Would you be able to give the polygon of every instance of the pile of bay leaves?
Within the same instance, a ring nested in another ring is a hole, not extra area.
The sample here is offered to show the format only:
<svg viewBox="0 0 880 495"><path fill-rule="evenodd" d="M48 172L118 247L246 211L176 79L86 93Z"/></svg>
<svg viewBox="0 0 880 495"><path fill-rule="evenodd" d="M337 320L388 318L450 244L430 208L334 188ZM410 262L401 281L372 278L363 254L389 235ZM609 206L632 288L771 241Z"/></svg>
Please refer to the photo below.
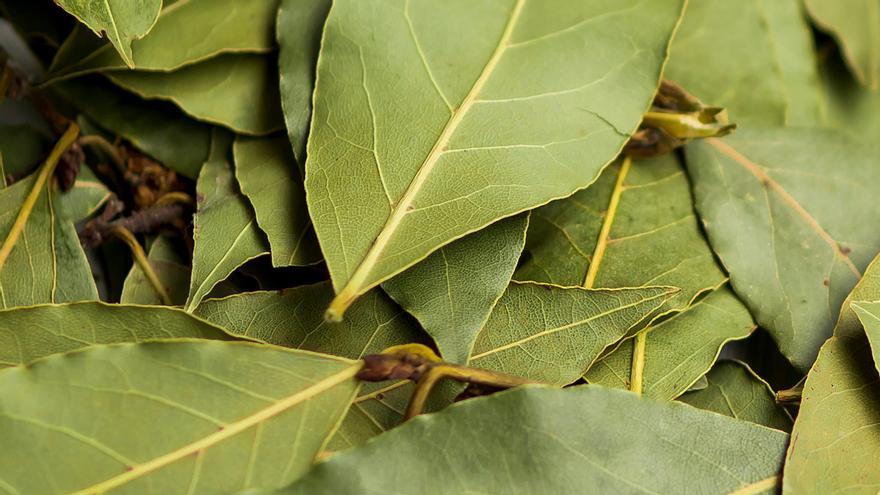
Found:
<svg viewBox="0 0 880 495"><path fill-rule="evenodd" d="M871 262L880 250L880 0L1 0L0 16L0 493L304 494L879 493L880 485L880 262Z"/></svg>

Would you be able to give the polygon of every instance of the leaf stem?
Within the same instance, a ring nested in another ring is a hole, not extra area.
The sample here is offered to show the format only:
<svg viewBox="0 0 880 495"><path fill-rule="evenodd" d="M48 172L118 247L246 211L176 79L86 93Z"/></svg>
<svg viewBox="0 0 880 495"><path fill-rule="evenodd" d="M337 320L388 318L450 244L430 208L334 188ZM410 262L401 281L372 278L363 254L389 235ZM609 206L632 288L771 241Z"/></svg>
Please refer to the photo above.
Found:
<svg viewBox="0 0 880 495"><path fill-rule="evenodd" d="M164 285L155 272L141 245L132 233L127 228L120 226L115 226L112 231L114 235L125 242L129 247L135 261L143 272L148 280L160 297L163 304L168 306L172 306L173 302Z"/></svg>
<svg viewBox="0 0 880 495"><path fill-rule="evenodd" d="M78 141L81 146L91 146L99 149L108 154L119 172L123 174L126 172L126 169L124 161L118 150L115 146L100 135L87 135L79 137Z"/></svg>
<svg viewBox="0 0 880 495"><path fill-rule="evenodd" d="M1 272L11 252L24 229L42 190L47 181L52 175L62 155L75 141L79 133L79 128L75 123L71 122L67 129L62 135L46 159L39 172L30 191L22 204L21 208L3 244L0 248L0 270Z"/></svg>
<svg viewBox="0 0 880 495"><path fill-rule="evenodd" d="M605 253L611 229L623 189L623 185L632 163L632 157L626 156L619 172L598 238L583 285L584 288L592 288L594 284L600 265Z"/></svg>
<svg viewBox="0 0 880 495"><path fill-rule="evenodd" d="M630 390L638 394L642 394L643 390L643 380L645 364L645 356L647 331L642 331L635 336L634 341L634 345L632 359Z"/></svg>

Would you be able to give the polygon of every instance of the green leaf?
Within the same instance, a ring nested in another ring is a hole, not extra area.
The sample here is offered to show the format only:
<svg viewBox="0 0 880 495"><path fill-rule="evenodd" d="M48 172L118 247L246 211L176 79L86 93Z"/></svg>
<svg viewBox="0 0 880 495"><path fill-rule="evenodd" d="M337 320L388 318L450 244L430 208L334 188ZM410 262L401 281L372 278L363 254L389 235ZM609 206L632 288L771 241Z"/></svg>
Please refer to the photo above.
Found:
<svg viewBox="0 0 880 495"><path fill-rule="evenodd" d="M829 336L842 301L859 279L862 271L880 247L880 232L872 226L880 224L880 204L876 200L876 185L880 183L880 168L873 166L880 148L873 144L861 144L838 132L800 129L744 129L722 140L712 139L687 146L687 164L693 182L697 207L713 247L730 273L732 287L748 306L760 326L770 331L783 354L800 370L809 369L823 341Z"/></svg>
<svg viewBox="0 0 880 495"><path fill-rule="evenodd" d="M159 102L148 102L119 89L100 78L85 78L60 83L53 86L59 93L76 106L84 114L102 128L129 141L138 148L173 170L189 178L196 178L202 165L208 157L211 139L211 127L189 119L171 104Z"/></svg>
<svg viewBox="0 0 880 495"><path fill-rule="evenodd" d="M512 283L498 302L476 341L468 365L525 377L538 381L561 385L570 384L577 380L608 347L625 337L631 329L648 320L677 291L672 287L656 287L592 290L531 283Z"/></svg>
<svg viewBox="0 0 880 495"><path fill-rule="evenodd" d="M167 493L188 489L196 493L229 493L253 487L277 488L295 480L307 470L347 409L358 388L354 376L361 364L324 355L247 343L178 341L100 346L48 358L27 367L6 369L0 375L0 431L5 447L0 455L0 474L7 491L22 493L103 493L117 488L131 493L160 492Z"/></svg>
<svg viewBox="0 0 880 495"><path fill-rule="evenodd" d="M875 118L880 112L880 91L871 91L854 80L839 57L832 56L821 65L821 71L824 93L828 109L828 121L834 127L847 131L864 140L875 140L880 133L880 119Z"/></svg>
<svg viewBox="0 0 880 495"><path fill-rule="evenodd" d="M477 336L499 299L507 288L525 243L525 232L528 225L528 215L519 215L496 223L441 248L416 265L381 286L399 304L418 319L427 333L433 337L445 361L465 364L468 359Z"/></svg>
<svg viewBox="0 0 880 495"><path fill-rule="evenodd" d="M197 184L198 208L194 218L194 244L192 270L189 293L185 307L191 313L212 289L246 261L268 253L268 248L264 237L257 226L254 213L238 189L229 160L231 156L232 136L220 130L214 130L212 140L212 148L209 159L202 168Z"/></svg>
<svg viewBox="0 0 880 495"><path fill-rule="evenodd" d="M15 176L22 176L34 169L49 148L49 141L45 134L30 124L18 124L14 125L0 125L0 152L3 156L3 173Z"/></svg>
<svg viewBox="0 0 880 495"><path fill-rule="evenodd" d="M274 60L269 56L250 54L226 54L168 73L136 71L110 72L106 75L116 84L146 99L155 99L171 101L187 114L198 120L227 127L240 134L263 135L282 128L283 122L279 101L277 71Z"/></svg>
<svg viewBox="0 0 880 495"><path fill-rule="evenodd" d="M654 159L633 161L631 165L617 164L606 169L596 183L568 198L557 201L532 212L526 246L528 256L515 275L516 279L550 283L567 286L581 285L589 287L610 288L662 285L677 287L682 290L667 302L666 310L684 310L699 293L718 287L726 278L702 233L695 214L688 180L684 168L673 154Z"/></svg>
<svg viewBox="0 0 880 495"><path fill-rule="evenodd" d="M806 126L822 124L823 116L812 36L798 0L757 0L749 2L731 2L727 0L702 0L689 3L687 14L675 39L665 76L683 86L692 94L712 105L727 108L732 121L740 125L789 125Z"/></svg>
<svg viewBox="0 0 880 495"><path fill-rule="evenodd" d="M806 9L818 27L832 35L837 41L850 69L860 83L874 90L880 89L880 4L875 0L863 0L847 3L831 0L805 0Z"/></svg>
<svg viewBox="0 0 880 495"><path fill-rule="evenodd" d="M646 344L644 356L644 370L642 375L643 395L654 399L671 400L685 392L712 367L726 342L747 338L756 327L748 310L728 288L724 287L709 294L686 310L651 326L646 331ZM590 368L584 377L588 382L625 389L630 389L634 344L633 339L629 339Z"/></svg>
<svg viewBox="0 0 880 495"><path fill-rule="evenodd" d="M279 66L281 102L288 132L295 156L300 163L305 163L305 150L312 112L312 98L318 57L324 24L331 5L331 0L281 0L279 8L276 28L279 48L278 61Z"/></svg>
<svg viewBox="0 0 880 495"><path fill-rule="evenodd" d="M163 9L148 36L132 42L132 66L140 70L171 71L193 63L205 60L221 53L268 52L274 47L273 33L278 0L251 0L244 2L236 0L188 0L175 2ZM127 66L121 57L106 44L94 39L90 32L83 30L74 30L58 51L46 76L50 80L73 77L97 71L112 69L123 69Z"/></svg>
<svg viewBox="0 0 880 495"><path fill-rule="evenodd" d="M132 41L144 37L154 25L162 8L162 0L141 0L134 2L127 0L55 0L55 3L63 8L92 30L97 36L105 36L112 44L124 62L130 67L134 66L132 55Z"/></svg>
<svg viewBox="0 0 880 495"><path fill-rule="evenodd" d="M787 432L791 430L793 420L784 409L775 402L775 394L768 384L759 378L746 364L736 361L719 361L707 375L708 385L705 389L688 393L682 396L680 400L695 407Z"/></svg>
<svg viewBox="0 0 880 495"><path fill-rule="evenodd" d="M375 0L342 0L334 3L326 22L314 98L314 115L308 145L306 188L309 207L337 294L327 317L339 318L354 298L418 262L447 243L504 218L566 196L589 185L619 151L639 123L656 90L669 43L685 4L680 0L660 0L644 4L634 0L603 3L556 0L551 8L523 0L448 2L413 1L401 5ZM388 57L388 46L394 46L394 57Z"/></svg>
<svg viewBox="0 0 880 495"><path fill-rule="evenodd" d="M54 182L48 181L40 194L20 237L0 271L0 309L46 303L57 303L98 299L98 294L86 256L80 244L74 223L92 214L109 196L109 191L84 167L71 190L66 193L51 190ZM5 239L20 209L24 199L34 186L35 174L0 190L0 239Z"/></svg>
<svg viewBox="0 0 880 495"><path fill-rule="evenodd" d="M873 359L878 372L880 372L880 302L854 302L851 307L854 310L862 324L867 335L873 355Z"/></svg>
<svg viewBox="0 0 880 495"><path fill-rule="evenodd" d="M333 290L328 282L276 292L253 292L204 301L195 314L238 335L272 344L358 359L365 355L379 352L394 345L410 343L427 343L426 337L412 318L379 290L371 291L354 305L342 323L326 323L321 314L333 296ZM412 385L406 380L390 383L364 383L358 396L336 435L328 446L333 451L365 443L370 438L402 422L404 410L412 392Z"/></svg>
<svg viewBox="0 0 880 495"><path fill-rule="evenodd" d="M662 403L641 399L631 393L588 386L560 389L529 386L515 390L464 402L438 414L418 417L363 447L331 457L297 483L278 493L339 494L372 493L431 493L573 494L588 491L607 493L726 493L745 488L771 489L776 486L788 434L675 403Z"/></svg>
<svg viewBox="0 0 880 495"><path fill-rule="evenodd" d="M267 236L271 251L273 267L300 266L318 263L322 258L306 206L303 185L303 171L291 153L290 144L285 136L261 139L237 137L234 144L235 172L243 194L247 197L255 212L258 225Z"/></svg>
<svg viewBox="0 0 880 495"><path fill-rule="evenodd" d="M792 434L798 440L790 446L787 456L784 481L784 493L846 491L850 493L876 493L880 483L880 472L876 468L876 460L880 454L880 435L876 432L880 421L880 380L873 362L870 345L854 307L853 301L880 300L880 259L875 259L865 272L864 276L844 302L832 337L825 342L806 379L799 411Z"/></svg>
<svg viewBox="0 0 880 495"><path fill-rule="evenodd" d="M149 249L148 258L150 264L175 305L184 305L187 298L187 290L190 284L190 269L187 265L187 261L177 251L171 240L164 236L159 236L154 240ZM162 305L162 299L160 295L149 281L141 268L135 262L124 281L120 300L124 304Z"/></svg>
<svg viewBox="0 0 880 495"><path fill-rule="evenodd" d="M40 305L0 311L0 368L25 364L46 356L72 351L98 344L135 343L149 340L175 338L195 338L219 340L230 340L229 335L222 329L175 308L108 304L96 301L50 305Z"/></svg>

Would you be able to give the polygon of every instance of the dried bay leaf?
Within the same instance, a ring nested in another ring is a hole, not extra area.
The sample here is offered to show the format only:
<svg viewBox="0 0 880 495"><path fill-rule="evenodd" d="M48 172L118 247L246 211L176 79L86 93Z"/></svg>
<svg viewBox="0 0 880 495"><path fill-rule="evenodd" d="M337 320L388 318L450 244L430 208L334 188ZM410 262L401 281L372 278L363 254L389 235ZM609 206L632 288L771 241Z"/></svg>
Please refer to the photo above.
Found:
<svg viewBox="0 0 880 495"><path fill-rule="evenodd" d="M235 173L242 192L248 199L255 212L257 222L262 231L266 233L271 250L272 263L274 267L311 265L321 261L321 254L307 210L303 185L304 172L292 154L287 137L251 138L238 136L234 144Z"/></svg>
<svg viewBox="0 0 880 495"><path fill-rule="evenodd" d="M831 126L851 133L858 138L869 141L874 140L880 133L880 119L875 118L880 111L880 91L871 91L858 83L847 70L842 59L835 54L826 57L820 66L825 99L828 107L828 122Z"/></svg>
<svg viewBox="0 0 880 495"><path fill-rule="evenodd" d="M731 120L743 127L749 125L777 126L782 125L808 126L821 124L824 119L812 39L799 0L757 0L750 2L731 2L727 0L703 0L690 3L680 29L675 38L665 75L705 102L729 110Z"/></svg>
<svg viewBox="0 0 880 495"><path fill-rule="evenodd" d="M226 54L167 73L136 71L111 71L106 74L116 84L148 100L157 99L171 101L187 114L198 120L226 127L238 133L252 135L263 135L282 128L283 122L280 105L276 64L270 56L255 54Z"/></svg>
<svg viewBox="0 0 880 495"><path fill-rule="evenodd" d="M747 338L756 327L748 310L729 288L724 287L714 291L698 301L686 310L652 325L645 331L646 345L644 353L644 369L642 373L643 395L654 399L671 400L686 392L692 384L712 368L724 344L730 341ZM634 341L629 339L593 365L584 376L588 382L625 389L630 388Z"/></svg>
<svg viewBox="0 0 880 495"><path fill-rule="evenodd" d="M185 304L190 283L190 269L187 262L177 251L171 240L165 236L159 236L151 243L147 257L154 272L166 290L173 304L181 306ZM162 298L147 278L142 269L135 263L129 272L124 282L120 299L121 304L129 304L162 305Z"/></svg>
<svg viewBox="0 0 880 495"><path fill-rule="evenodd" d="M775 402L775 394L768 384L759 378L746 364L736 361L719 361L707 375L708 385L705 389L686 393L678 399L697 408L716 412L724 415L787 432L791 430L792 419L785 410Z"/></svg>
<svg viewBox="0 0 880 495"><path fill-rule="evenodd" d="M448 3L413 1L401 5L371 0L347 0L334 3L325 26L314 99L314 115L308 145L306 188L310 212L338 295L327 315L339 319L347 306L362 293L411 266L445 244L501 219L568 195L590 184L634 132L656 89L670 40L685 5L682 1L592 3L558 0L549 5L507 0L500 4L488 0ZM386 55L393 44L395 57Z"/></svg>
<svg viewBox="0 0 880 495"><path fill-rule="evenodd" d="M876 369L880 372L880 302L869 302L853 302L852 307L863 326L869 341L873 355Z"/></svg>
<svg viewBox="0 0 880 495"><path fill-rule="evenodd" d="M742 129L722 140L713 139L688 145L686 149L688 169L694 185L695 200L711 244L730 273L731 285L753 314L757 323L771 333L785 356L800 370L809 369L823 341L829 336L842 302L861 276L861 272L880 248L880 231L872 227L880 222L880 204L876 200L874 185L880 183L880 169L872 165L880 150L873 144L863 144L835 131L798 129Z"/></svg>
<svg viewBox="0 0 880 495"><path fill-rule="evenodd" d="M858 81L863 85L875 91L880 89L880 3L875 0L860 0L844 3L832 0L805 0L804 4L811 17L818 27L832 35L838 43L850 69Z"/></svg>
<svg viewBox="0 0 880 495"><path fill-rule="evenodd" d="M216 128L212 134L212 149L208 160L202 168L197 184L198 208L193 220L194 226L194 248L190 286L185 309L191 313L216 285L227 277L237 268L249 260L268 253L268 246L263 234L258 228L254 214L246 199L240 192L235 180L230 162L232 158L232 136Z"/></svg>
<svg viewBox="0 0 880 495"><path fill-rule="evenodd" d="M46 153L46 151L50 146L46 135L34 126L26 124L15 124L11 125L0 125L0 151L3 157L3 173L19 177L24 175L35 167Z"/></svg>
<svg viewBox="0 0 880 495"><path fill-rule="evenodd" d="M864 329L854 308L854 301L880 300L880 263L876 258L842 305L833 336L825 342L807 377L792 435L798 440L789 447L786 460L783 493L846 491L850 493L876 493L880 483L880 472L876 468L876 460L880 454L880 435L877 431L880 420L880 381L871 354L871 348Z"/></svg>
<svg viewBox="0 0 880 495"><path fill-rule="evenodd" d="M359 386L353 377L361 363L318 354L249 343L205 341L181 341L97 346L81 351L49 357L30 366L0 371L0 433L6 447L0 455L0 478L18 493L101 493L116 489L139 493L156 491L166 493L189 489L197 493L227 493L254 487L277 488L296 480L308 469L349 406Z"/></svg>
<svg viewBox="0 0 880 495"><path fill-rule="evenodd" d="M470 355L475 340L499 299L507 288L524 246L528 215L524 214L497 222L482 230L446 245L403 273L382 284L382 288L399 304L418 319L427 333L434 339L444 360L464 364Z"/></svg>
<svg viewBox="0 0 880 495"><path fill-rule="evenodd" d="M786 433L675 403L662 403L644 399L627 392L588 385L559 390L535 385L463 402L437 414L421 416L359 448L333 456L290 487L275 493L342 494L393 492L400 493L431 493L580 494L591 487L594 491L612 493L728 493L739 489L757 493L775 488L788 437Z"/></svg>
<svg viewBox="0 0 880 495"><path fill-rule="evenodd" d="M512 283L496 305L477 338L468 365L525 377L538 381L561 385L574 383L605 350L626 336L632 328L650 319L677 290L669 287L653 287L618 289L594 289L570 288L534 283Z"/></svg>
<svg viewBox="0 0 880 495"><path fill-rule="evenodd" d="M252 292L204 301L195 314L238 335L271 344L358 359L368 354L378 353L391 346L409 343L427 343L426 337L412 317L396 305L380 290L371 291L354 305L344 321L339 323L327 323L323 318L323 310L334 295L329 281L317 284L293 288L277 292ZM413 389L409 381L379 383L364 383L349 412L336 435L328 446L333 451L365 443L370 438L401 423L404 411Z"/></svg>
<svg viewBox="0 0 880 495"><path fill-rule="evenodd" d="M167 5L161 12L153 28L147 36L132 42L132 67L140 70L161 71L171 71L212 57L222 53L253 53L270 51L274 45L274 25L278 0L251 0L244 2L236 0L186 0ZM97 71L128 68L122 58L106 44L85 30L75 30L61 46L50 67L47 79L51 80L74 77Z"/></svg>
<svg viewBox="0 0 880 495"><path fill-rule="evenodd" d="M219 340L229 340L230 336L222 329L175 308L108 304L96 301L51 305L38 305L0 311L0 368L25 364L46 356L67 352L98 344L135 343L149 340L175 338L195 338Z"/></svg>
<svg viewBox="0 0 880 495"><path fill-rule="evenodd" d="M132 42L145 36L155 24L162 8L162 0L141 0L134 2L126 0L55 0L55 3L63 8L99 36L106 37L112 44L126 65L130 67L134 66L132 55Z"/></svg>

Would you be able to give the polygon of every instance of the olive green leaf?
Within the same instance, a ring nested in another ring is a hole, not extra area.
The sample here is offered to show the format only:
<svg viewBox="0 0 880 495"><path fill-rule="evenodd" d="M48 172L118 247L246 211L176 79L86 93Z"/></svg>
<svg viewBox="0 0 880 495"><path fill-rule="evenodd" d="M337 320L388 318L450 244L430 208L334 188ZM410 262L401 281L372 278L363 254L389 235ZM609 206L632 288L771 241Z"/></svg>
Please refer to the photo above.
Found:
<svg viewBox="0 0 880 495"><path fill-rule="evenodd" d="M184 305L188 295L187 291L190 284L190 269L187 262L175 248L172 241L167 236L159 236L151 243L147 257L152 268L168 294L175 305ZM120 301L124 304L134 304L159 305L163 303L161 296L147 278L143 271L138 265L134 264L124 281Z"/></svg>
<svg viewBox="0 0 880 495"><path fill-rule="evenodd" d="M698 391L706 389L709 385L708 380L704 374L693 384L688 388L687 392L691 392Z"/></svg>
<svg viewBox="0 0 880 495"><path fill-rule="evenodd" d="M550 283L567 286L582 285L587 287L610 288L662 285L677 287L682 290L667 302L665 310L684 310L698 294L722 285L726 276L718 265L698 223L685 170L674 155L666 155L655 159L626 162L608 167L594 184L568 198L556 201L532 212L526 248L528 256L515 275L515 279Z"/></svg>
<svg viewBox="0 0 880 495"><path fill-rule="evenodd" d="M880 247L880 232L872 226L880 224L880 204L876 200L875 184L880 183L880 168L873 165L880 150L875 144L862 144L836 131L797 129L743 129L723 140L711 139L686 147L688 168L693 182L696 204L712 245L730 274L732 287L748 306L760 326L770 331L783 354L800 370L807 370L813 362L823 341L829 336L842 301L860 278L862 271Z"/></svg>
<svg viewBox="0 0 880 495"><path fill-rule="evenodd" d="M276 64L271 57L257 54L226 54L169 73L134 71L114 71L106 73L114 83L146 99L169 100L195 119L227 127L240 134L263 135L282 128L283 122L280 106Z"/></svg>
<svg viewBox="0 0 880 495"><path fill-rule="evenodd" d="M105 36L112 44L126 65L133 67L134 63L132 55L132 41L144 37L154 25L162 8L162 0L140 0L133 2L129 0L55 0L56 3L88 27L98 36Z"/></svg>
<svg viewBox="0 0 880 495"><path fill-rule="evenodd" d="M63 194L53 189L51 180L44 186L18 240L0 271L0 309L44 303L57 303L97 299L98 294L86 256L81 246L74 223L91 215L111 195L104 185L98 181L90 171L84 166L71 190ZM15 220L25 198L33 187L35 180L35 174L0 190L0 239L5 239Z"/></svg>
<svg viewBox="0 0 880 495"><path fill-rule="evenodd" d="M210 58L221 53L268 52L274 47L274 23L279 0L186 0L167 5L161 12L154 26L147 36L132 42L132 67L140 70L169 71ZM92 72L111 69L122 69L127 67L122 58L105 43L95 39L91 32L78 29L72 32L59 49L50 66L47 77L50 81L62 78L69 78Z"/></svg>
<svg viewBox="0 0 880 495"><path fill-rule="evenodd" d="M442 3L421 0L393 3L376 0L342 0L335 2L326 21L314 97L314 115L308 143L306 185L309 207L337 294L327 317L339 318L350 303L368 289L405 270L445 244L504 218L568 195L589 185L625 144L654 97L670 40L686 3L681 0L660 0L647 3L630 0L606 3L555 0L551 7L519 0ZM394 45L394 57L388 57L389 46Z"/></svg>
<svg viewBox="0 0 880 495"><path fill-rule="evenodd" d="M329 281L313 285L297 287L279 292L256 292L239 294L224 298L204 301L195 314L238 335L273 344L358 359L365 355L377 353L394 345L410 343L426 343L427 339L411 316L397 306L380 290L372 290L354 305L344 321L339 323L327 323L323 318L323 310L334 295ZM390 383L364 383L347 416L329 445L329 450L339 450L364 443L370 438L401 423L406 405L412 392L412 385L406 380Z"/></svg>
<svg viewBox="0 0 880 495"><path fill-rule="evenodd" d="M135 343L149 340L175 338L196 338L220 340L230 340L229 335L222 329L175 308L109 304L95 301L49 305L38 305L0 311L0 368L25 364L46 356L67 352L98 344L125 343Z"/></svg>
<svg viewBox="0 0 880 495"><path fill-rule="evenodd" d="M280 76L280 85L281 101L287 129L296 159L301 163L305 163L305 152L312 111L312 97L317 63L324 23L331 5L331 0L281 0L278 10L276 33L279 47L278 60Z"/></svg>
<svg viewBox="0 0 880 495"><path fill-rule="evenodd" d="M874 90L880 89L880 3L875 0L860 0L853 2L842 2L831 0L805 0L805 6L811 17L820 29L829 33L835 38L850 69L860 83Z"/></svg>
<svg viewBox="0 0 880 495"><path fill-rule="evenodd" d="M685 393L679 400L698 408L716 412L724 415L787 432L791 430L792 419L785 409L776 403L775 394L768 384L761 380L746 364L736 361L719 361L707 375L708 385L706 389Z"/></svg>
<svg viewBox="0 0 880 495"><path fill-rule="evenodd" d="M0 455L0 475L7 490L16 493L102 493L118 489L134 493L178 491L185 488L195 493L229 493L253 487L282 487L304 474L345 413L358 388L354 376L361 364L340 358L249 343L205 341L180 341L98 346L81 351L49 357L30 366L0 371L0 431L5 447Z"/></svg>
<svg viewBox="0 0 880 495"><path fill-rule="evenodd" d="M667 287L656 287L592 290L531 283L519 283L513 282L501 297L477 338L468 365L516 375L547 383L563 385L575 382L606 349L626 336L630 330L651 317L678 290Z"/></svg>
<svg viewBox="0 0 880 495"><path fill-rule="evenodd" d="M305 193L303 189L303 171L291 152L289 140L285 137L276 137L264 139L237 137L234 144L235 173L242 192L248 199L255 212L257 222L262 231L266 233L271 250L273 267L313 265L321 261L321 255L305 203Z"/></svg>
<svg viewBox="0 0 880 495"><path fill-rule="evenodd" d="M164 165L189 178L196 178L202 165L208 157L211 139L211 126L189 119L171 104L162 102L147 102L116 87L101 78L91 77L62 82L52 87L77 107L81 112L102 128L129 141L139 149L152 156Z"/></svg>
<svg viewBox="0 0 880 495"><path fill-rule="evenodd" d="M675 38L665 75L702 100L727 109L732 121L740 125L789 125L806 126L821 124L823 115L812 37L799 0L758 0L747 2L731 2L727 0L702 0L689 3L687 13Z"/></svg>
<svg viewBox="0 0 880 495"><path fill-rule="evenodd" d="M382 284L382 288L399 304L418 319L427 333L433 337L444 360L464 364L468 359L477 336L499 299L507 288L525 243L525 232L528 225L528 215L524 214L500 221L441 248L416 265L392 279Z"/></svg>
<svg viewBox="0 0 880 495"><path fill-rule="evenodd" d="M644 367L641 376L643 394L648 397L663 400L674 399L689 389L691 385L711 369L724 344L730 341L748 337L756 327L748 310L728 288L724 287L709 294L695 303L685 311L654 324L647 329L645 334ZM584 377L588 382L619 388L630 389L634 346L633 339L629 339L590 368Z"/></svg>
<svg viewBox="0 0 880 495"><path fill-rule="evenodd" d="M30 124L14 124L10 125L0 125L0 151L3 157L3 173L18 177L23 176L37 165L50 146L49 140L45 134Z"/></svg>
<svg viewBox="0 0 880 495"><path fill-rule="evenodd" d="M212 149L208 160L202 168L197 184L198 208L194 218L194 246L190 287L185 309L191 313L212 289L246 261L268 253L268 247L264 237L257 226L254 213L238 189L229 160L231 160L232 136L216 128L212 135Z"/></svg>
<svg viewBox="0 0 880 495"><path fill-rule="evenodd" d="M290 487L277 493L340 494L371 493L431 493L578 494L591 491L606 493L726 493L749 488L753 494L776 487L788 434L676 403L663 403L642 399L631 393L588 385L558 390L539 386L528 386L488 397L465 401L438 414L420 416L361 448L333 456Z"/></svg>
<svg viewBox="0 0 880 495"><path fill-rule="evenodd" d="M828 110L828 123L832 126L847 131L862 139L869 140L876 140L876 136L880 135L880 119L876 118L880 111L880 91L872 91L859 84L846 69L843 60L836 56L828 56L820 66L824 92Z"/></svg>
<svg viewBox="0 0 880 495"><path fill-rule="evenodd" d="M880 435L876 432L880 421L880 378L873 363L870 345L852 301L880 300L880 259L874 258L863 277L844 302L832 337L825 342L807 377L798 413L792 434L798 440L792 443L787 454L784 482L784 493L797 493L809 491L824 493L839 491L875 494L880 486L880 472L876 468L876 460L880 454Z"/></svg>
<svg viewBox="0 0 880 495"><path fill-rule="evenodd" d="M853 302L851 306L857 315L864 328L870 344L874 359L875 366L880 373L880 302Z"/></svg>

